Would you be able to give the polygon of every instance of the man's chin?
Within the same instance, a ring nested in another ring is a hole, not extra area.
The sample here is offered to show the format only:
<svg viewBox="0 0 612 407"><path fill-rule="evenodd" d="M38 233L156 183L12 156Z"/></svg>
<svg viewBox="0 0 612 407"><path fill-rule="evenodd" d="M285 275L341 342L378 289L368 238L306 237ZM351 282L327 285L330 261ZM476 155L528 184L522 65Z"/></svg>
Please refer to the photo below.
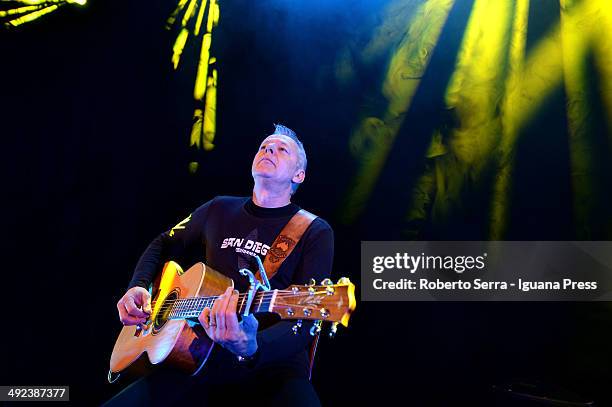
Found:
<svg viewBox="0 0 612 407"><path fill-rule="evenodd" d="M257 177L267 179L272 178L274 174L274 172L269 169L265 168L266 169L257 168L256 166L256 168L252 170L252 175L255 179Z"/></svg>

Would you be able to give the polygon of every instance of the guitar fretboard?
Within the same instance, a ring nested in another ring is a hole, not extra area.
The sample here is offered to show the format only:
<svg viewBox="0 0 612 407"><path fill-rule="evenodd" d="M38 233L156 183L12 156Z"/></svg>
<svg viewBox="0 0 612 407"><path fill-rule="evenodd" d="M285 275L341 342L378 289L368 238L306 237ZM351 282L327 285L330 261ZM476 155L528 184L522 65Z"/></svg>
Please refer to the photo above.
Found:
<svg viewBox="0 0 612 407"><path fill-rule="evenodd" d="M213 297L192 297L173 300L166 300L167 304L163 304L162 307L170 307L170 311L167 317L169 319L176 319L197 318L206 306L211 308L219 297L214 295ZM277 290L271 290L257 293L254 297L252 302L250 311L251 313L266 312L271 312L273 303ZM247 295L242 292L239 296L237 307L237 313L243 314L245 310L247 299Z"/></svg>

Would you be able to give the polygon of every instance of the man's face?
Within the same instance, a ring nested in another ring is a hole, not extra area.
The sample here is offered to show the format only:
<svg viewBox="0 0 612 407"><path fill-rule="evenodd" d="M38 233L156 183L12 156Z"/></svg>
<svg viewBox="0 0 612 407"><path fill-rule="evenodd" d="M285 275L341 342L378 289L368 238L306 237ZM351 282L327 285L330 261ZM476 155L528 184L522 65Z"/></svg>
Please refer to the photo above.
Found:
<svg viewBox="0 0 612 407"><path fill-rule="evenodd" d="M304 171L299 168L299 149L295 141L289 137L282 135L274 134L267 137L261 144L259 150L255 156L252 165L252 173L253 177L261 177L279 181L280 182L302 182L304 178Z"/></svg>

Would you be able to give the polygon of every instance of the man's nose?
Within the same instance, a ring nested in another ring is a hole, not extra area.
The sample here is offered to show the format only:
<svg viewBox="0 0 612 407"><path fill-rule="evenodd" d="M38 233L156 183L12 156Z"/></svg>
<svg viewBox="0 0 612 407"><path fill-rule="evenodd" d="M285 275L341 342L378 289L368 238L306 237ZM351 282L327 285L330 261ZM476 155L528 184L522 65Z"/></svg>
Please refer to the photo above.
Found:
<svg viewBox="0 0 612 407"><path fill-rule="evenodd" d="M274 154L275 150L274 146L273 145L270 145L266 146L265 150L267 153Z"/></svg>

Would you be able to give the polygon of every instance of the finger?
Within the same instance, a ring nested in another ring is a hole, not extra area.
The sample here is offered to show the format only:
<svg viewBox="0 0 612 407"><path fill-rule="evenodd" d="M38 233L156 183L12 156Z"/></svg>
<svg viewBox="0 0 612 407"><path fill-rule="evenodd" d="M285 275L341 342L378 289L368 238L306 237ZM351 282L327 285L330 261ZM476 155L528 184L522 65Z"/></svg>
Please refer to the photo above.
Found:
<svg viewBox="0 0 612 407"><path fill-rule="evenodd" d="M122 324L127 326L139 324L140 318L130 316L126 308L123 300L120 300L117 304L118 314L119 312L119 318Z"/></svg>
<svg viewBox="0 0 612 407"><path fill-rule="evenodd" d="M133 298L131 297L127 297L125 301L125 306L127 310L129 315L133 317L144 318L148 317L148 314L139 309L136 305Z"/></svg>
<svg viewBox="0 0 612 407"><path fill-rule="evenodd" d="M139 309L148 314L151 314L151 296L149 292L142 288L136 291L135 291L131 298L133 298L134 303Z"/></svg>
<svg viewBox="0 0 612 407"><path fill-rule="evenodd" d="M236 313L237 306L239 294L237 290L234 290L229 298L228 304L226 310L225 320L226 324L227 334L234 335L238 333L239 329L239 325Z"/></svg>
<svg viewBox="0 0 612 407"><path fill-rule="evenodd" d="M145 313L150 314L152 313L151 306L151 296L149 292L147 291L141 291L142 295L141 293L140 301L139 305L142 305L142 309Z"/></svg>
<svg viewBox="0 0 612 407"><path fill-rule="evenodd" d="M122 298L117 304L118 314L119 312L119 317L122 323L128 316L128 313L126 309Z"/></svg>
<svg viewBox="0 0 612 407"><path fill-rule="evenodd" d="M204 328L207 329L210 327L209 318L210 318L211 310L209 307L205 307L201 313L200 314L198 318L199 321Z"/></svg>
<svg viewBox="0 0 612 407"><path fill-rule="evenodd" d="M217 316L220 311L221 303L224 295L220 295L215 301L213 305L210 313L209 322L211 329L215 334L215 336L217 332L218 320Z"/></svg>
<svg viewBox="0 0 612 407"><path fill-rule="evenodd" d="M218 311L216 315L217 329L216 333L220 338L224 337L226 329L226 310L231 294L232 287L228 287L224 293L220 298ZM214 305L217 305L216 301Z"/></svg>
<svg viewBox="0 0 612 407"><path fill-rule="evenodd" d="M118 303L118 308L120 315L120 321L121 321L123 325L128 326L137 325L146 322L146 318L137 317L129 315L127 310L124 304L120 303L119 305Z"/></svg>
<svg viewBox="0 0 612 407"><path fill-rule="evenodd" d="M205 307L200 315L199 315L198 319L199 321L202 325L206 333L209 337L210 338L214 340L213 336L214 332L214 328L210 323L211 314L211 310L209 307Z"/></svg>

